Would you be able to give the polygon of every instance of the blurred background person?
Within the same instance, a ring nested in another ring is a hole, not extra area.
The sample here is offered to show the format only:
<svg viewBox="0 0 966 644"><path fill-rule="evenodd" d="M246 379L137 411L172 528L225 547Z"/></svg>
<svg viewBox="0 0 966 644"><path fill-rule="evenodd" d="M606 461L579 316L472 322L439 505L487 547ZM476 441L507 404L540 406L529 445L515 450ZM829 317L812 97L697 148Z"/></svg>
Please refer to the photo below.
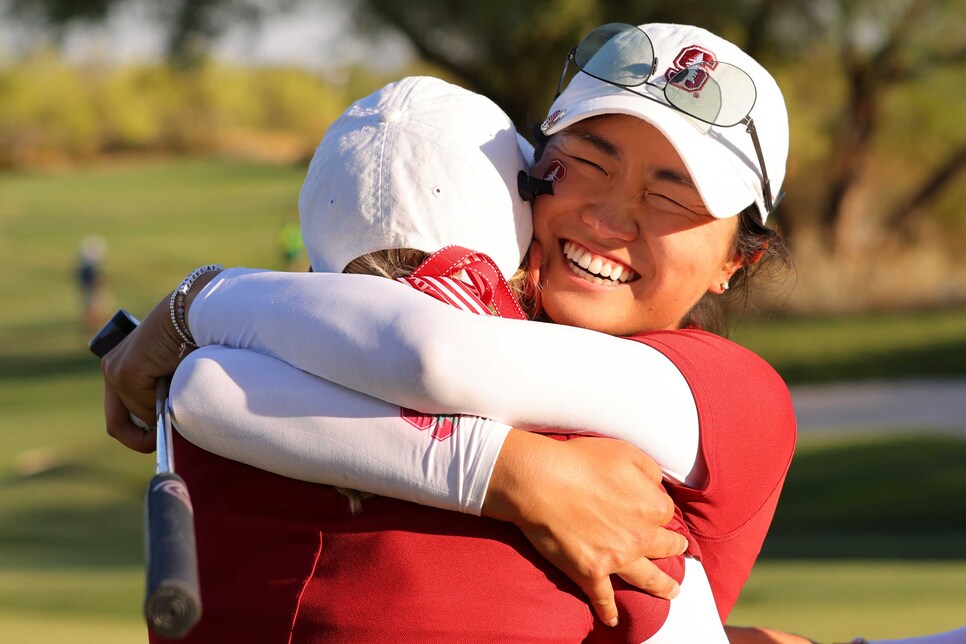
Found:
<svg viewBox="0 0 966 644"><path fill-rule="evenodd" d="M81 312L81 329L86 337L95 332L106 320L113 303L103 266L103 261L107 251L107 244L102 236L95 234L89 234L82 239L79 247L75 275L80 294Z"/></svg>

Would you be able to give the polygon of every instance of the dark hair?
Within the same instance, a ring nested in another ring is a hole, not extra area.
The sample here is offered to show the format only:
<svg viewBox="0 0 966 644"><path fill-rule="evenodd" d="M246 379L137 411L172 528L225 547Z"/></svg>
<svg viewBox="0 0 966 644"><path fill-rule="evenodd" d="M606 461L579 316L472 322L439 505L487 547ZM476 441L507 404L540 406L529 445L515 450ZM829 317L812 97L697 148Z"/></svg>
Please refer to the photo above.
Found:
<svg viewBox="0 0 966 644"><path fill-rule="evenodd" d="M534 150L534 163L538 162L542 157L545 151L547 145L551 137L545 134L538 124L531 127L531 135L533 140Z"/></svg>
<svg viewBox="0 0 966 644"><path fill-rule="evenodd" d="M784 285L783 277L791 271L792 263L788 247L783 237L776 231L763 225L757 205L752 204L738 214L739 221L733 244L733 256L742 259L742 264L729 281L729 289L722 295L706 293L681 322L681 328L698 328L721 335L728 335L725 320L726 314L739 315L747 309L751 301L752 287L758 287L760 282L770 279ZM551 137L545 134L537 125L531 130L534 143L534 162L540 160Z"/></svg>
<svg viewBox="0 0 966 644"><path fill-rule="evenodd" d="M758 287L762 281L770 279L776 282L784 283L781 278L788 274L792 266L789 250L784 238L776 231L763 225L757 205L753 204L738 214L738 226L732 246L733 257L740 259L742 264L729 281L729 289L722 295L707 292L691 310L682 322L682 328L698 328L725 336L728 330L725 324L726 313L739 315L747 310L752 297L752 287Z"/></svg>

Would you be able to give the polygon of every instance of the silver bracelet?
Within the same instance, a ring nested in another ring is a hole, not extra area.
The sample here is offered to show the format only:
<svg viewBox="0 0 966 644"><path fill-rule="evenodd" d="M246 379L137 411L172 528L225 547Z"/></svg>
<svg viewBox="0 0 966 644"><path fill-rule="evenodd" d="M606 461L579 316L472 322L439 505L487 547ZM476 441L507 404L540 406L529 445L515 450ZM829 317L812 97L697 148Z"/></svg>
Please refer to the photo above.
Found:
<svg viewBox="0 0 966 644"><path fill-rule="evenodd" d="M198 347L185 320L184 299L197 279L206 273L217 270L219 271L223 268L221 264L209 264L198 268L191 272L172 293L169 302L169 311L173 327L183 341L182 354L186 346Z"/></svg>

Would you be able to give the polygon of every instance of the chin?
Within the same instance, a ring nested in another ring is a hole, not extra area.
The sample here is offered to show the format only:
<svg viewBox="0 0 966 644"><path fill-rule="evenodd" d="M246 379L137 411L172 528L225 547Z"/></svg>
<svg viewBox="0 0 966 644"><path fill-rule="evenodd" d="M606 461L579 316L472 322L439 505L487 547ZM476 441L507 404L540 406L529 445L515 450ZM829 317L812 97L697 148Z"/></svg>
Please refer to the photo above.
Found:
<svg viewBox="0 0 966 644"><path fill-rule="evenodd" d="M586 329L612 335L628 335L633 332L621 328L620 324L613 321L619 317L602 307L586 302L562 302L545 298L542 303L546 314L554 323Z"/></svg>

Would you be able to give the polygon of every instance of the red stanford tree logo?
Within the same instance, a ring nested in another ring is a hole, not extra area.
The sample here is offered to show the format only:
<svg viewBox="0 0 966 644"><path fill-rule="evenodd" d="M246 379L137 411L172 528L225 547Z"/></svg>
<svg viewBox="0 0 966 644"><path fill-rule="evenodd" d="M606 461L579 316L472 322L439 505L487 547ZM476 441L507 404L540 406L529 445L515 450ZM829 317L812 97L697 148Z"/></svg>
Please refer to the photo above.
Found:
<svg viewBox="0 0 966 644"><path fill-rule="evenodd" d="M674 60L672 65L667 71L665 76L668 83L693 93L701 92L709 77L708 71L716 68L718 64L717 58L713 52L696 45L692 45L683 49Z"/></svg>

